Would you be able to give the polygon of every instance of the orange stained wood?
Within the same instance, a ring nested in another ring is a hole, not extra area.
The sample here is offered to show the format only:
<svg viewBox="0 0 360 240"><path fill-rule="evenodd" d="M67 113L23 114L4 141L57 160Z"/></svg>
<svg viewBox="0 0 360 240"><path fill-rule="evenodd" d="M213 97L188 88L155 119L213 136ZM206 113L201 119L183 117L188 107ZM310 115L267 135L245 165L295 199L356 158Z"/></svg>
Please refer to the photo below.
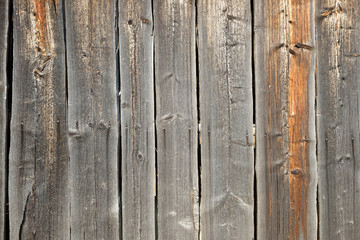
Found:
<svg viewBox="0 0 360 240"><path fill-rule="evenodd" d="M56 148L56 140L57 138L55 128L56 121L55 116L54 90L53 61L55 54L52 24L53 24L51 13L51 9L56 10L57 5L57 0L34 0L34 10L36 33L37 57L37 65L34 72L36 78L40 79L41 87L41 106L43 122L44 138L44 153L49 164L50 168L56 160L56 156L54 152Z"/></svg>
<svg viewBox="0 0 360 240"><path fill-rule="evenodd" d="M311 21L312 0L290 0L290 9L289 16L293 23L289 28L291 46L297 54L295 55L290 55L289 64L289 69L288 90L289 94L288 98L289 116L289 137L290 141L289 150L290 153L289 160L290 221L290 239L299 239L301 235L305 240L307 237L307 225L308 211L307 204L310 179L309 170L309 112L308 91L309 77L312 61L312 51L311 47L300 47L303 46L309 46L312 44Z"/></svg>
<svg viewBox="0 0 360 240"><path fill-rule="evenodd" d="M35 13L34 13L36 21L37 38L39 51L44 55L46 55L50 47L49 44L48 33L47 12L47 7L49 7L48 4L57 4L57 0L55 0L50 3L50 0L35 0L34 3Z"/></svg>
<svg viewBox="0 0 360 240"><path fill-rule="evenodd" d="M266 43L267 54L265 58L266 69L268 78L268 109L267 130L269 134L267 165L266 171L268 184L267 205L269 229L267 234L270 239L276 238L281 239L307 239L308 211L307 201L310 182L309 167L309 105L308 86L312 61L313 47L311 27L311 23L312 0L265 0L266 32ZM275 165L279 158L288 158L288 164L283 164L278 169ZM287 200L281 199L282 194L286 194L290 205L286 205ZM287 96L287 109L281 106ZM281 132L278 138L271 137L279 133L277 131ZM288 171L288 177L280 175ZM277 190L272 186L281 185ZM282 220L279 216L286 216ZM282 225L286 226L286 229L282 229ZM289 191L284 190L289 186ZM284 152L289 152L285 156Z"/></svg>

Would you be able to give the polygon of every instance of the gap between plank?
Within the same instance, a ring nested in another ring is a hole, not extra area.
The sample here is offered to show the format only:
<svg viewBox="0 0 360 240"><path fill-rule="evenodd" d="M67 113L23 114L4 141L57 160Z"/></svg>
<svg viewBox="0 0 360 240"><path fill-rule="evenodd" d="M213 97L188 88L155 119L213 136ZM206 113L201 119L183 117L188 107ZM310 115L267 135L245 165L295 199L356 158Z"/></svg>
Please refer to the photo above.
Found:
<svg viewBox="0 0 360 240"><path fill-rule="evenodd" d="M7 43L6 74L7 86L6 90L7 98L7 107L8 113L7 117L6 138L6 150L5 155L6 153L5 166L5 203L4 214L5 212L4 221L4 239L6 240L10 239L10 230L9 207L9 164L10 142L10 126L12 110L12 82L13 74L12 76L13 68L13 23L12 19L13 13L13 0L8 0L8 26Z"/></svg>
<svg viewBox="0 0 360 240"><path fill-rule="evenodd" d="M119 49L120 45L119 30L119 23L120 19L119 12L119 0L115 0L115 24L114 28L115 34L115 47L116 69L116 78L117 100L117 107L118 137L118 148L117 158L118 180L118 208L119 210L118 215L119 221L118 219L119 229L119 238L123 240L122 227L122 171L121 165L122 155L122 146L121 123L121 94L120 83L121 79L120 74L120 58Z"/></svg>
<svg viewBox="0 0 360 240"><path fill-rule="evenodd" d="M256 85L255 76L255 25L254 27L255 21L254 22L255 17L254 0L251 0L250 4L251 12L251 55L252 61L251 59L252 79L252 86L253 118L253 144L254 144L253 148L254 154L253 153L254 165L254 178L253 187L254 207L253 205L254 211L254 217L253 215L254 223L254 239L256 240L257 238L257 186L256 165L256 137L255 139L256 133L256 100L255 83Z"/></svg>
<svg viewBox="0 0 360 240"><path fill-rule="evenodd" d="M157 138L157 132L156 111L157 113L156 106L156 84L155 63L155 40L154 42L155 36L154 34L155 30L155 25L154 20L155 22L154 13L154 4L153 0L151 0L152 25L152 45L153 57L152 61L153 65L153 87L154 95L153 93L154 102L153 100L154 108L154 126L155 156L155 167L154 178L155 184L154 195L155 201L154 199L155 205L154 209L155 211L154 215L155 217L155 239L157 240L158 238L158 192L157 187L158 177L157 172L158 162L157 145L158 147Z"/></svg>
<svg viewBox="0 0 360 240"><path fill-rule="evenodd" d="M68 112L68 70L67 63L68 59L67 50L67 44L66 25L65 6L65 0L63 0L62 3L62 8L63 26L63 30L64 48L65 54L64 58L65 76L65 88L66 114L66 126L68 129L68 120L67 116ZM71 223L71 199L69 199L69 220ZM71 240L71 224L69 224L69 234L70 240ZM68 190L68 191L71 196L70 185L69 183ZM70 179L70 172L69 170L68 173L68 179ZM70 155L69 156L68 162L70 163ZM69 169L70 170L70 164L69 165L68 163Z"/></svg>
<svg viewBox="0 0 360 240"><path fill-rule="evenodd" d="M198 15L199 17L198 10L198 0L195 0L195 50L196 72L196 91L197 105L198 129L197 150L198 156L197 154L198 172L198 202L199 208L198 227L199 225L198 234L198 240L200 240L201 236L201 182L201 130L200 99L200 95L199 74L199 56L198 35Z"/></svg>

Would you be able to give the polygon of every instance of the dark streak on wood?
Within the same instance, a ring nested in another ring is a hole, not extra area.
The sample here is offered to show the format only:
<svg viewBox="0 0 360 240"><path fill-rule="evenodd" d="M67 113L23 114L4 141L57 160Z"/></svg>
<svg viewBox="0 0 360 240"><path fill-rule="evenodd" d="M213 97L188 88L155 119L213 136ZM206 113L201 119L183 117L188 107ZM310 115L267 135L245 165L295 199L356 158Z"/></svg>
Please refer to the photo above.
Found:
<svg viewBox="0 0 360 240"><path fill-rule="evenodd" d="M31 194L31 192L30 192L27 197L26 200L24 209L23 214L22 220L20 225L19 232L19 240L23 239L22 238L23 229L26 219L26 215L28 206L29 198Z"/></svg>

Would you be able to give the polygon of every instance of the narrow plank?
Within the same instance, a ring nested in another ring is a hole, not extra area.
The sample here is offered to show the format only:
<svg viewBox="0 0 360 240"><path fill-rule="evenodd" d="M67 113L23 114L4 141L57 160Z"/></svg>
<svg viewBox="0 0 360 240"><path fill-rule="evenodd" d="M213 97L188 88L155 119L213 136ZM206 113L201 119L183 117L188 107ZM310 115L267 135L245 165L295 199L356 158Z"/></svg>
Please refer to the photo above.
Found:
<svg viewBox="0 0 360 240"><path fill-rule="evenodd" d="M360 26L359 1L352 0L348 1L340 1L330 0L328 1L318 1L316 9L317 27L317 54L318 58L317 65L317 116L319 179L319 224L320 239L360 239L360 231L359 227L360 221L360 176L359 167L360 155L359 144L360 139L359 124L359 95L360 87L359 80L360 62L358 58L360 54L359 41Z"/></svg>
<svg viewBox="0 0 360 240"><path fill-rule="evenodd" d="M9 34L9 0L0 0L0 19L2 19L0 26L0 236L5 236L5 226L6 212L5 208L6 200L6 190L7 180L6 171L8 156L7 148L9 140L7 135L8 133L8 120L9 116L8 101L8 91L9 87L8 82L12 79L8 79L7 72L7 68L9 64L9 48L8 44Z"/></svg>
<svg viewBox="0 0 360 240"><path fill-rule="evenodd" d="M155 55L156 116L157 146L157 209L158 239L198 239L199 223L199 208L198 167L197 151L198 139L198 130L196 84L195 18L195 0L186 1L180 0L165 0L163 1L154 1Z"/></svg>
<svg viewBox="0 0 360 240"><path fill-rule="evenodd" d="M152 4L150 0L120 0L119 4L120 64L121 115L122 173L122 239L155 239L155 197L154 193L155 185L154 177L155 169L155 148L154 105L153 52L153 33Z"/></svg>
<svg viewBox="0 0 360 240"><path fill-rule="evenodd" d="M316 239L317 231L316 202L316 191L317 175L316 158L315 113L314 109L315 99L315 50L315 22L314 18L315 0L309 0L254 0L255 32L256 126L256 165L257 187L257 239Z"/></svg>
<svg viewBox="0 0 360 240"><path fill-rule="evenodd" d="M25 1L13 0L14 14L14 51L12 104L9 179L10 222L10 239L69 239L70 232L69 215L70 217L68 182L69 157L66 127L66 88L65 55L62 6L62 1L55 1L37 0Z"/></svg>
<svg viewBox="0 0 360 240"><path fill-rule="evenodd" d="M65 2L66 18L67 67L68 73L68 126L70 158L71 210L71 239L119 239L119 215L118 162L118 145L119 137L117 96L118 96L116 70L115 21L115 0L76 0Z"/></svg>
<svg viewBox="0 0 360 240"><path fill-rule="evenodd" d="M250 1L240 0L200 0L198 5L199 37L199 61L201 140L201 235L201 239L254 239L254 156L253 121L252 73L251 10Z"/></svg>

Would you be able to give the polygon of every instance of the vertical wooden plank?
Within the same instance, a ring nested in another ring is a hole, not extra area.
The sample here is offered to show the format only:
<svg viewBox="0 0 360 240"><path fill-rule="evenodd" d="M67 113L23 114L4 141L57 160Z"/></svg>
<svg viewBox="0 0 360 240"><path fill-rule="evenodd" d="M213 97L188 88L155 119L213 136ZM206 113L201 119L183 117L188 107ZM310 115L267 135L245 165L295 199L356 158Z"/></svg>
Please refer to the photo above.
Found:
<svg viewBox="0 0 360 240"><path fill-rule="evenodd" d="M318 1L316 14L317 20L317 84L317 114L319 181L319 207L320 239L360 239L360 218L359 214L360 206L359 162L360 158L359 143L359 93L360 87L359 80L360 68L359 54L360 56L359 39L360 28L359 1L340 1L330 0L328 1Z"/></svg>
<svg viewBox="0 0 360 240"><path fill-rule="evenodd" d="M118 166L118 123L116 63L115 34L115 12L116 8L114 0L76 0L65 2L66 16L66 29L68 84L68 113L71 186L71 239L119 239Z"/></svg>
<svg viewBox="0 0 360 240"><path fill-rule="evenodd" d="M123 239L155 239L155 183L154 179L155 167L155 141L154 118L154 93L153 70L153 33L152 4L150 0L134 1L136 0L120 0L119 12L120 18L119 26L120 42L121 116L122 161L122 223Z"/></svg>
<svg viewBox="0 0 360 240"><path fill-rule="evenodd" d="M314 51L315 41L314 0L301 0L255 0L255 66L256 88L256 138L257 204L257 228L258 239L316 239L317 231L316 204L316 189L317 175L315 149L316 144L314 107L315 87L315 56Z"/></svg>
<svg viewBox="0 0 360 240"><path fill-rule="evenodd" d="M66 127L66 85L65 62L65 51L63 29L62 1L33 0L29 1L14 0L14 44L13 79L13 93L11 125L11 136L9 176L10 226L10 239L69 239L70 232L69 219L68 164L69 157Z"/></svg>
<svg viewBox="0 0 360 240"><path fill-rule="evenodd" d="M6 191L6 176L6 171L8 156L7 148L9 140L7 135L8 133L8 110L8 81L12 81L8 78L7 74L7 70L9 63L9 48L8 44L9 34L9 0L0 0L0 19L2 19L0 26L0 236L5 236L5 223L6 215L5 217Z"/></svg>
<svg viewBox="0 0 360 240"><path fill-rule="evenodd" d="M198 189L198 166L197 155L198 131L196 85L196 62L195 39L195 0L165 0L163 1L154 1L155 33L155 68L157 143L157 201L158 239L198 239L199 216Z"/></svg>
<svg viewBox="0 0 360 240"><path fill-rule="evenodd" d="M199 63L201 130L201 225L201 239L254 239L254 197L253 193L254 175L253 109L252 86L252 73L251 12L250 1L244 0L200 0L198 8L199 34Z"/></svg>

